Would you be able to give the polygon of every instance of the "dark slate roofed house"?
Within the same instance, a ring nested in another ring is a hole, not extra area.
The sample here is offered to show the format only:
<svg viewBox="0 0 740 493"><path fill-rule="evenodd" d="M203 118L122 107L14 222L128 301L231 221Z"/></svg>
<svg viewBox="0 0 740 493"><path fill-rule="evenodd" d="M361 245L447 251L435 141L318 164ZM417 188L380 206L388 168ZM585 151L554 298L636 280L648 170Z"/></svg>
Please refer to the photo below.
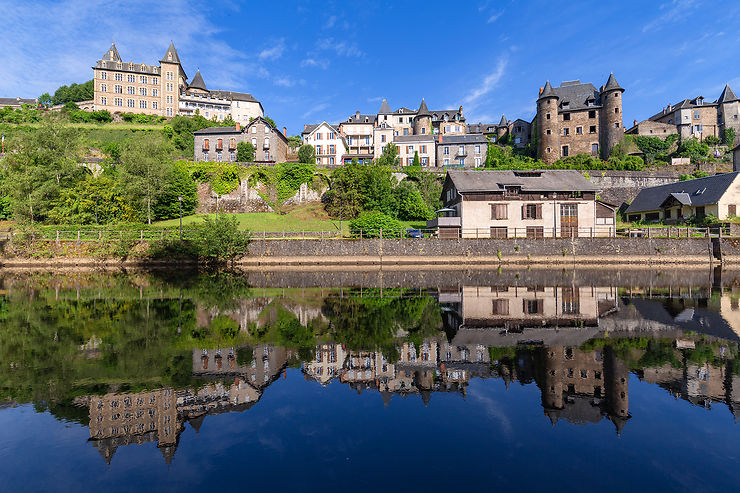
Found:
<svg viewBox="0 0 740 493"><path fill-rule="evenodd" d="M629 221L663 221L670 224L692 217L704 217L711 214L721 220L737 215L737 209L740 202L740 182L738 178L739 172L733 172L642 189L625 212Z"/></svg>

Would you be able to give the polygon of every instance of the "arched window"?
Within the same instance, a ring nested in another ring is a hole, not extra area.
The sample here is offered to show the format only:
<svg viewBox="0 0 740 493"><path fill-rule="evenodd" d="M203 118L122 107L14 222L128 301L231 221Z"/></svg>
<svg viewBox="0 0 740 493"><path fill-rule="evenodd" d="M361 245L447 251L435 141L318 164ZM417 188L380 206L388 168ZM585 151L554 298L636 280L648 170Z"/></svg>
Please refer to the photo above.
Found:
<svg viewBox="0 0 740 493"><path fill-rule="evenodd" d="M264 147L267 148L270 146L270 141L269 137L265 137L264 140Z"/></svg>
<svg viewBox="0 0 740 493"><path fill-rule="evenodd" d="M209 139L204 139L203 145L203 149L205 150L209 150L209 143L210 145Z"/></svg>
<svg viewBox="0 0 740 493"><path fill-rule="evenodd" d="M217 141L217 150L221 150L223 147L223 139L220 139L220 137Z"/></svg>
<svg viewBox="0 0 740 493"><path fill-rule="evenodd" d="M229 148L231 149L235 149L236 147L236 142L235 138L231 138L230 140L230 144Z"/></svg>

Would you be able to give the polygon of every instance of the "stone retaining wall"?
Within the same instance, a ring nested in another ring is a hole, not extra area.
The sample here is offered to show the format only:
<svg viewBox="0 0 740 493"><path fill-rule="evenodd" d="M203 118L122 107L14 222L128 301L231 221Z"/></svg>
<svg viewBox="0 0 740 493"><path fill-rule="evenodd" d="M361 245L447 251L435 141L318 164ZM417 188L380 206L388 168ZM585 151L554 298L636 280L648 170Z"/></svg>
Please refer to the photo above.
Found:
<svg viewBox="0 0 740 493"><path fill-rule="evenodd" d="M708 264L713 263L711 241L704 238L677 239L651 238L576 238L535 240L519 239L434 239L292 240L252 240L248 254L238 262L243 265L292 265L343 264L349 265L396 264L441 264L445 265L523 263L607 263L697 263Z"/></svg>

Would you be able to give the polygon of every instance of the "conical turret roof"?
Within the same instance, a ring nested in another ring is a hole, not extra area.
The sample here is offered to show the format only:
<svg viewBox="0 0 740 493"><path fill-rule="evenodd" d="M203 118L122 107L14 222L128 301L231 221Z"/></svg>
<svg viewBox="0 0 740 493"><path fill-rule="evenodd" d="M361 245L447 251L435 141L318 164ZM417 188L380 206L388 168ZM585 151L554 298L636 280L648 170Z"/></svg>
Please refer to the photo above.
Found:
<svg viewBox="0 0 740 493"><path fill-rule="evenodd" d="M200 69L198 69L190 84L189 83L188 88L193 88L200 89L206 91L207 91L207 89L205 83L199 70Z"/></svg>
<svg viewBox="0 0 740 493"><path fill-rule="evenodd" d="M726 84L718 100L719 103L723 103L738 100L738 98L730 86Z"/></svg>
<svg viewBox="0 0 740 493"><path fill-rule="evenodd" d="M624 90L619 84L616 79L613 73L611 73L605 86L603 90L607 91L614 90Z"/></svg>
<svg viewBox="0 0 740 493"><path fill-rule="evenodd" d="M423 98L419 108L417 112L417 116L431 116L431 114L428 109L424 99Z"/></svg>
<svg viewBox="0 0 740 493"><path fill-rule="evenodd" d="M549 97L553 97L557 98L558 97L554 92L549 80L546 83L540 96L538 99L541 99Z"/></svg>
<svg viewBox="0 0 740 493"><path fill-rule="evenodd" d="M504 126L508 125L507 119L506 119L505 115L502 115L501 122L500 120L499 126Z"/></svg>
<svg viewBox="0 0 740 493"><path fill-rule="evenodd" d="M109 61L120 62L122 61L120 56L115 45L115 43L112 43L112 44L108 51L102 56L102 60Z"/></svg>
<svg viewBox="0 0 740 493"><path fill-rule="evenodd" d="M392 112L387 100L385 97L382 101L380 108L378 112L380 114L391 114Z"/></svg>
<svg viewBox="0 0 740 493"><path fill-rule="evenodd" d="M173 42L171 42L162 60L159 61L164 62L168 62L181 63L176 49Z"/></svg>

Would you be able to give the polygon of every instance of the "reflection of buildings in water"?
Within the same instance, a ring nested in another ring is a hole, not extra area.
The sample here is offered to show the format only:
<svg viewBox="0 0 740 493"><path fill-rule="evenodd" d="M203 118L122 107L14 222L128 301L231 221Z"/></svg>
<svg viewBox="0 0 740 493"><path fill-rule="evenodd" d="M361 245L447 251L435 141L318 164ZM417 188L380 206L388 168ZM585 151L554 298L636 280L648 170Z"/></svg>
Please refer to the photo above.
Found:
<svg viewBox="0 0 740 493"><path fill-rule="evenodd" d="M317 345L314 360L304 363L303 370L305 375L325 385L332 379L338 376L341 372L346 356L344 346L340 344L329 343Z"/></svg>
<svg viewBox="0 0 740 493"><path fill-rule="evenodd" d="M291 354L290 349L269 345L262 345L246 349L251 352L250 362L242 365L237 364L238 351L234 348L203 350L195 350L193 354L193 376L215 379L198 389L188 389L177 391L166 389L127 394L108 394L101 397L95 396L89 397L90 435L92 444L99 450L105 461L109 463L118 446L156 441L168 465L174 456L179 438L187 420L197 432L206 415L246 410L259 400L265 387L283 375ZM233 384L224 384L217 378L233 378Z"/></svg>
<svg viewBox="0 0 740 493"><path fill-rule="evenodd" d="M310 306L303 303L298 303L286 297L264 297L236 299L237 307L229 310L215 309L199 309L196 315L196 322L199 327L209 327L213 319L218 316L227 316L237 323L240 331L248 333L250 327L262 328L267 324L275 321L278 307L292 313L304 327L310 322L318 319L323 320L325 319L320 306ZM274 301L278 305L272 305Z"/></svg>
<svg viewBox="0 0 740 493"><path fill-rule="evenodd" d="M539 349L543 363L537 381L541 391L543 409L554 425L560 418L576 424L596 423L606 416L613 422L619 434L629 416L628 383L629 371L608 346L603 350L584 351L573 347L552 346Z"/></svg>
<svg viewBox="0 0 740 493"><path fill-rule="evenodd" d="M739 299L740 294L736 293L727 293L720 296L720 314L738 337L740 337L740 297Z"/></svg>

